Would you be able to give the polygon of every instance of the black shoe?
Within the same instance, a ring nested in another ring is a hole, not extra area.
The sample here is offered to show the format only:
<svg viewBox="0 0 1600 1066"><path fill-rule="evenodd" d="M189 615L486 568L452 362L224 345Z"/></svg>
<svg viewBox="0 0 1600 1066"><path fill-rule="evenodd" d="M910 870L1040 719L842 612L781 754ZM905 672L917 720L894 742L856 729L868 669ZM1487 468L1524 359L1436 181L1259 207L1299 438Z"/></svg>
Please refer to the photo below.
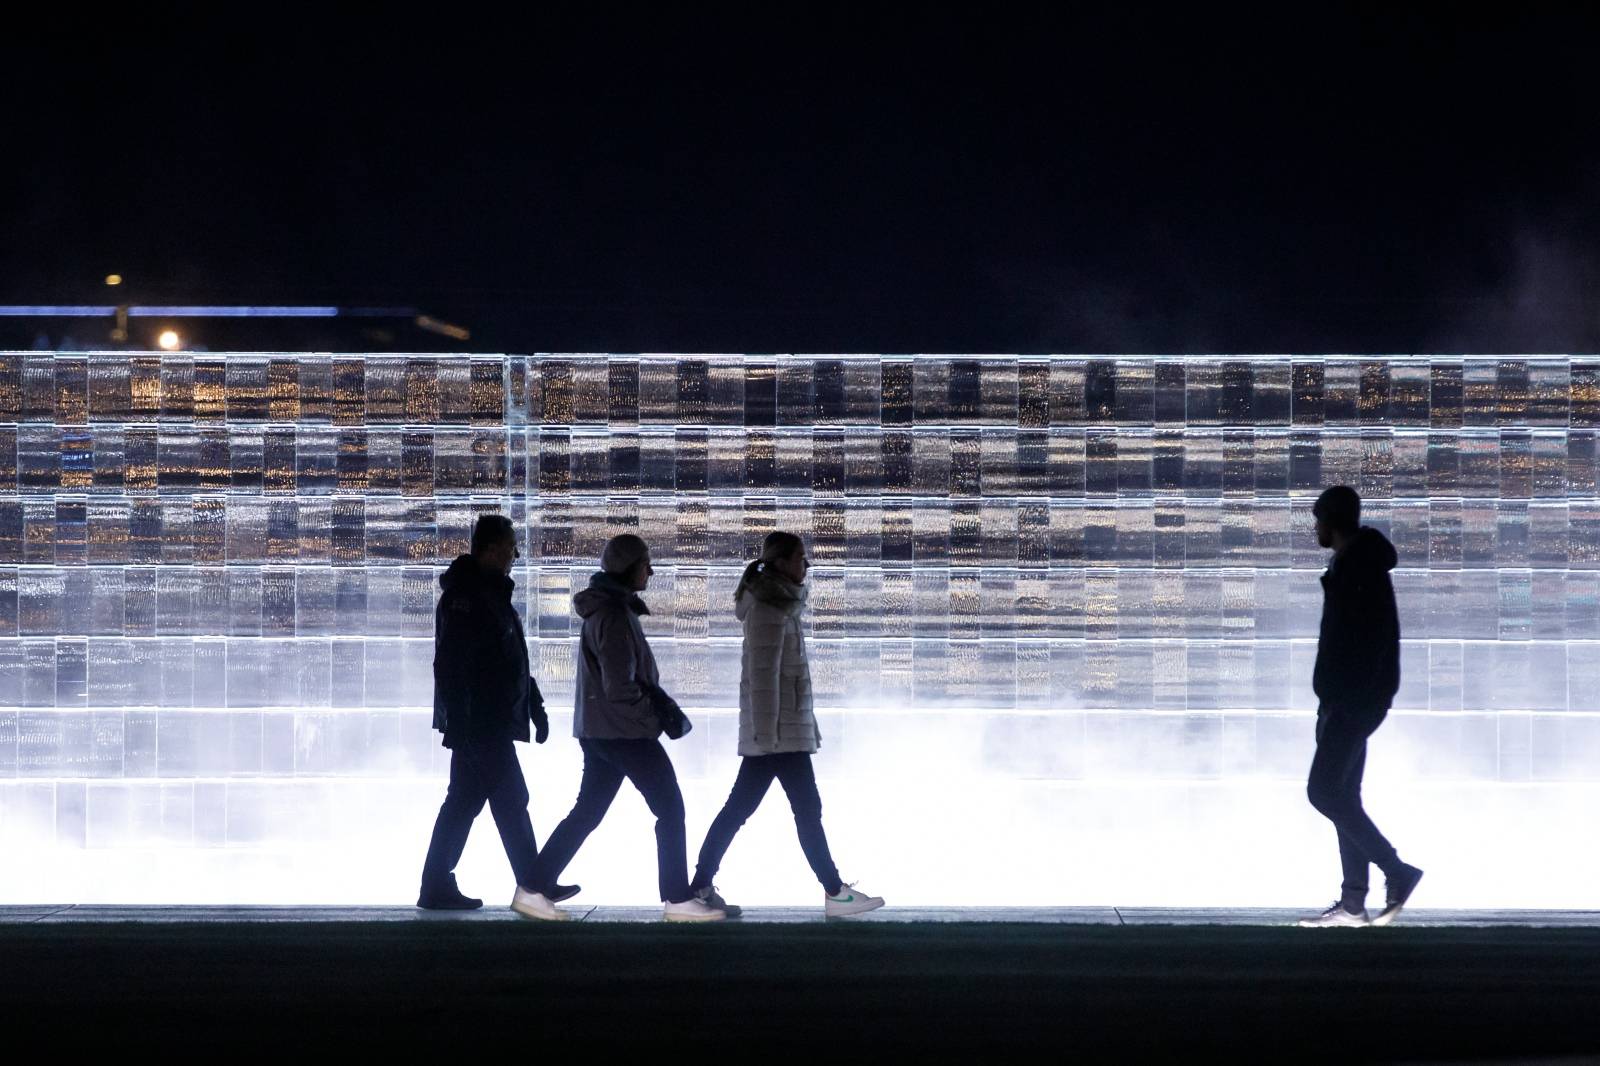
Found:
<svg viewBox="0 0 1600 1066"><path fill-rule="evenodd" d="M428 910L459 911L478 909L482 907L482 900L463 895L452 881L449 885L430 891L425 891L419 896L417 907Z"/></svg>
<svg viewBox="0 0 1600 1066"><path fill-rule="evenodd" d="M1322 912L1315 916L1302 919L1297 923L1301 928L1365 927L1371 924L1364 907L1352 911L1343 901L1336 901Z"/></svg>
<svg viewBox="0 0 1600 1066"><path fill-rule="evenodd" d="M717 890L716 886L712 885L694 891L693 897L713 909L724 910L727 919L736 919L742 917L742 907L727 903Z"/></svg>
<svg viewBox="0 0 1600 1066"><path fill-rule="evenodd" d="M581 892L581 885L556 885L544 894L552 903L559 903L569 899Z"/></svg>
<svg viewBox="0 0 1600 1066"><path fill-rule="evenodd" d="M1383 926L1391 923L1401 912L1422 878L1424 871L1418 868L1407 865L1397 877L1386 879L1386 906L1379 916L1372 919L1372 926Z"/></svg>

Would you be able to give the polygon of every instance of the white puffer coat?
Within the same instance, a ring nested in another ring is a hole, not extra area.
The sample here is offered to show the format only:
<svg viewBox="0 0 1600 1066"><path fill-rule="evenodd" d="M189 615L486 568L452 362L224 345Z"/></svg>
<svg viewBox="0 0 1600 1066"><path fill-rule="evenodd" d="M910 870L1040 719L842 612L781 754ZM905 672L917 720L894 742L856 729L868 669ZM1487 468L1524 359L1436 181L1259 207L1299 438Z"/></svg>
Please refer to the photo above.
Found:
<svg viewBox="0 0 1600 1066"><path fill-rule="evenodd" d="M735 614L742 622L744 635L740 689L740 732L738 754L744 756L818 751L821 739L814 713L809 667L801 620L809 589L764 570L740 591Z"/></svg>

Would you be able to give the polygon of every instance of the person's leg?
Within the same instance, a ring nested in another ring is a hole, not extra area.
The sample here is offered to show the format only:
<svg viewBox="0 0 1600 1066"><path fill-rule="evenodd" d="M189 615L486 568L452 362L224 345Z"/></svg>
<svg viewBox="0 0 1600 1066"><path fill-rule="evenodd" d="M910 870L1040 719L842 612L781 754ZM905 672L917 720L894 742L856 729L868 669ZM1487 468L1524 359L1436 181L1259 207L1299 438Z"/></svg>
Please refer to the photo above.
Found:
<svg viewBox="0 0 1600 1066"><path fill-rule="evenodd" d="M447 890L453 883L453 872L461 857L473 822L486 801L486 792L476 772L473 761L459 748L452 751L447 793L437 816L424 865L421 887L422 899L433 893Z"/></svg>
<svg viewBox="0 0 1600 1066"><path fill-rule="evenodd" d="M821 803L811 756L802 752L772 757L784 760L775 768L778 778L789 800L803 852L817 879L829 896L838 895L843 884L831 855L821 820Z"/></svg>
<svg viewBox="0 0 1600 1066"><path fill-rule="evenodd" d="M519 884L534 889L535 866L538 850L528 810L529 794L513 740L506 738L502 741L472 746L472 756L479 765L479 776L487 788L489 805L509 861Z"/></svg>
<svg viewBox="0 0 1600 1066"><path fill-rule="evenodd" d="M585 755L579 793L573 809L553 832L534 864L533 883L524 887L540 892L546 892L555 885L561 874L587 838L600 823L620 788L623 778L622 770L610 760L600 742L583 739L580 744Z"/></svg>
<svg viewBox="0 0 1600 1066"><path fill-rule="evenodd" d="M1343 875L1341 895L1348 909L1364 907L1370 885L1370 862L1367 854L1341 823L1335 822ZM1360 791L1366 756L1367 743L1363 739L1356 747L1355 753L1350 761L1346 779L1342 784L1342 791L1356 811L1361 811Z"/></svg>
<svg viewBox="0 0 1600 1066"><path fill-rule="evenodd" d="M1364 767L1364 757L1355 774L1351 788L1355 814L1353 840L1385 874L1385 902L1382 912L1371 920L1374 926L1383 926L1395 920L1424 876L1422 870L1401 860L1396 850L1380 832L1365 811L1360 798L1361 777ZM1387 715L1386 708L1370 718L1366 731L1367 737L1374 733Z"/></svg>
<svg viewBox="0 0 1600 1066"><path fill-rule="evenodd" d="M1341 900L1346 910L1356 913L1363 909L1367 889L1365 873L1367 858L1341 828L1347 806L1343 796L1353 763L1359 755L1357 734L1341 725L1339 717L1343 712L1319 708L1316 732L1316 747L1307 782L1307 796L1313 807L1333 823L1339 843L1343 876Z"/></svg>
<svg viewBox="0 0 1600 1066"><path fill-rule="evenodd" d="M690 887L693 893L712 886L721 862L735 835L759 806L770 786L776 771L775 756L743 757L732 789L723 807L712 823L699 854L696 873Z"/></svg>
<svg viewBox="0 0 1600 1066"><path fill-rule="evenodd" d="M1340 841L1346 909L1357 911L1364 900L1367 886L1366 863L1374 863L1388 875L1398 872L1402 866L1396 852L1361 808L1360 792L1367 738L1382 720L1382 715L1341 709L1327 714L1319 724L1319 737L1306 791L1311 804L1334 824Z"/></svg>
<svg viewBox="0 0 1600 1066"><path fill-rule="evenodd" d="M1364 810L1361 793L1368 739L1386 719L1387 709L1379 709L1363 714L1354 724L1360 734L1359 757L1352 762L1344 790L1350 813L1341 829L1362 853L1389 878L1395 877L1408 867L1398 857L1397 851L1381 832Z"/></svg>
<svg viewBox="0 0 1600 1066"><path fill-rule="evenodd" d="M687 872L684 805L672 763L659 740L616 741L609 754L643 796L656 821L655 829L658 855L658 886L662 902L679 903L692 899Z"/></svg>

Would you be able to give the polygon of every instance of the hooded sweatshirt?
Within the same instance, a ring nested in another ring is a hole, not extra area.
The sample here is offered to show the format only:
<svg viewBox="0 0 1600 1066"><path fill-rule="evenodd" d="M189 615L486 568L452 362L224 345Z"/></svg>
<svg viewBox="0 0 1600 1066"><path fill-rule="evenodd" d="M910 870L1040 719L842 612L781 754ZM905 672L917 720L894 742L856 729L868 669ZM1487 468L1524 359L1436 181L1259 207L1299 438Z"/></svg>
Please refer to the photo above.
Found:
<svg viewBox="0 0 1600 1066"><path fill-rule="evenodd" d="M662 727L647 689L659 687L659 670L638 618L649 610L634 591L617 578L603 571L593 574L589 587L574 596L574 609L583 621L576 663L574 735L581 739L657 739Z"/></svg>
<svg viewBox="0 0 1600 1066"><path fill-rule="evenodd" d="M435 613L434 702L434 728L444 733L444 745L453 748L464 738L529 740L532 686L522 620L510 602L515 583L509 578L487 570L471 555L459 555L439 578L442 591Z"/></svg>
<svg viewBox="0 0 1600 1066"><path fill-rule="evenodd" d="M1388 709L1400 683L1400 628L1390 572L1397 564L1396 550L1380 531L1362 526L1343 550L1335 554L1321 579L1324 601L1312 689L1326 708Z"/></svg>
<svg viewBox="0 0 1600 1066"><path fill-rule="evenodd" d="M740 586L736 603L736 617L742 622L744 635L740 687L740 731L738 752L742 757L795 752L816 753L822 740L813 711L812 689L802 625L802 614L809 590L763 568L749 583Z"/></svg>

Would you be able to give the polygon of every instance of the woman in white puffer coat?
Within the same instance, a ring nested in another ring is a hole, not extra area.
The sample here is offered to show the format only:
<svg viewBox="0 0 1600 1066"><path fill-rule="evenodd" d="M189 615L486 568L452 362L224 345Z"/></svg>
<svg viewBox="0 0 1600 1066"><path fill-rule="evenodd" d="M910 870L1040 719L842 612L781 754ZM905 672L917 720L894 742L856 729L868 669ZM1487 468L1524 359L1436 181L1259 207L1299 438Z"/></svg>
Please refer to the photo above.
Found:
<svg viewBox="0 0 1600 1066"><path fill-rule="evenodd" d="M712 883L723 857L737 832L759 805L774 779L780 782L790 802L803 851L825 893L825 916L840 917L877 909L885 902L842 882L830 854L821 819L821 804L811 759L822 741L812 706L811 684L802 621L808 590L804 583L809 564L801 538L779 530L765 537L761 557L748 565L735 592L736 614L744 628L740 690L739 753L743 758L732 792L708 832L691 886L699 900L735 916L739 909L723 901Z"/></svg>

